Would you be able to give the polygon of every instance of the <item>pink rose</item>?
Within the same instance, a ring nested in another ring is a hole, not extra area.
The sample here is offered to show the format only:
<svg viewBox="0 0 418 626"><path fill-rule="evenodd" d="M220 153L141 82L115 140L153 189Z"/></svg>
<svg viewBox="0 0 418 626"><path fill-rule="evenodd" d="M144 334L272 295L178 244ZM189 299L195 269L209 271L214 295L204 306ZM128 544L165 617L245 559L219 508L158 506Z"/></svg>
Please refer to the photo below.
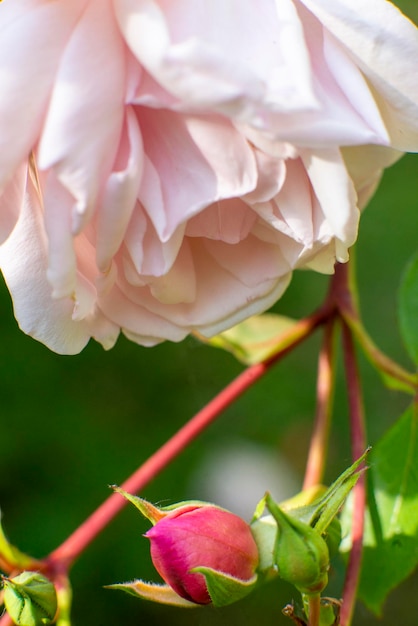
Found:
<svg viewBox="0 0 418 626"><path fill-rule="evenodd" d="M151 541L151 557L155 567L165 582L181 597L199 604L207 604L211 602L204 575L191 570L195 568L206 567L244 582L252 580L255 574L259 559L257 546L251 532L250 526L237 516L213 505L186 505L175 509L154 525L145 535Z"/></svg>
<svg viewBox="0 0 418 626"><path fill-rule="evenodd" d="M295 268L308 267L330 274L336 260L345 261L356 238L359 212L375 188L382 170L406 151L418 150L418 77L415 66L418 50L418 30L386 0L237 0L197 3L193 0L74 0L65 3L42 0L4 0L0 5L0 265L13 298L15 313L21 328L59 353L78 353L92 336L109 349L121 331L136 342L149 346L164 340L179 341L194 330L209 336L271 306L283 293Z"/></svg>

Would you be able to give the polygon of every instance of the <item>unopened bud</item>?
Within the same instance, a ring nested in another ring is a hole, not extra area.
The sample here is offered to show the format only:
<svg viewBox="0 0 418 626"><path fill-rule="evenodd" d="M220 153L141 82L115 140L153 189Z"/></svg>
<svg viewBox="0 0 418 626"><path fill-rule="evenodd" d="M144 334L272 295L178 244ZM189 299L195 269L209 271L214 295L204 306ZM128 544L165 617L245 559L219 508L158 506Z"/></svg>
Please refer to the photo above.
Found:
<svg viewBox="0 0 418 626"><path fill-rule="evenodd" d="M11 578L2 577L2 581L4 588L4 605L12 621L19 626L42 626L46 624L50 624L54 619L57 609L57 597L54 585L44 576L36 572L26 571L15 577Z"/></svg>
<svg viewBox="0 0 418 626"><path fill-rule="evenodd" d="M258 550L249 525L235 514L211 504L200 502L187 502L165 509L158 509L145 501L125 493L118 489L120 493L129 499L154 525L145 535L151 542L151 557L155 567L163 579L180 597L197 604L212 604L222 606L238 600L252 590L257 580L256 570L259 562Z"/></svg>
<svg viewBox="0 0 418 626"><path fill-rule="evenodd" d="M293 585L303 594L312 594L320 592L326 587L328 580L329 558L328 548L324 540L315 529L300 521L287 515L278 506L268 494L266 500L267 507L278 525L277 536L273 556L273 560L278 569L280 577Z"/></svg>

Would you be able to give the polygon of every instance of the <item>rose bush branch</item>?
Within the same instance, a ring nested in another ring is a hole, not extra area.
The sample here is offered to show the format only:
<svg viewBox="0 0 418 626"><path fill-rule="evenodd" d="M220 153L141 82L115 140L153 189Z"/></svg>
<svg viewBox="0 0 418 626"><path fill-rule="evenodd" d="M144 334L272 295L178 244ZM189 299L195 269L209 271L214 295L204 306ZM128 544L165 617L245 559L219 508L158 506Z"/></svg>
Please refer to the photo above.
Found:
<svg viewBox="0 0 418 626"><path fill-rule="evenodd" d="M359 479L353 491L353 510L351 532L352 547L350 552L343 593L343 601L341 610L340 621L341 626L350 626L355 608L356 596L360 576L363 545L364 521L366 502L366 491L364 473ZM346 371L347 391L350 414L352 459L358 459L367 447L364 413L360 380L351 329L344 323L343 328L344 361Z"/></svg>
<svg viewBox="0 0 418 626"><path fill-rule="evenodd" d="M324 471L331 420L332 406L335 372L334 358L335 344L335 320L332 316L326 323L324 330L323 344L320 353L318 363L317 386L317 402L316 413L309 451L303 486L304 490L321 483Z"/></svg>
<svg viewBox="0 0 418 626"><path fill-rule="evenodd" d="M0 618L0 626L13 626L14 623L10 617L8 613L4 613Z"/></svg>
<svg viewBox="0 0 418 626"><path fill-rule="evenodd" d="M373 365L377 368L380 373L400 383L407 392L415 394L418 390L418 375L415 373L411 373L406 370L381 351L376 345L367 332L362 321L359 308L355 275L355 264L352 259L348 264L343 265L339 264L336 268L336 274L341 275L341 279L333 282L332 291L337 304L339 313L341 317L349 327L365 354Z"/></svg>
<svg viewBox="0 0 418 626"><path fill-rule="evenodd" d="M123 483L122 487L125 491L135 493L145 486L175 458L232 403L243 393L266 373L276 363L305 339L333 313L329 307L322 307L319 311L297 323L288 334L284 348L265 361L249 367L245 370L200 411L139 468L134 474ZM116 494L112 494L109 498L54 551L47 558L48 567L54 571L68 568L79 555L109 523L123 507L126 502Z"/></svg>

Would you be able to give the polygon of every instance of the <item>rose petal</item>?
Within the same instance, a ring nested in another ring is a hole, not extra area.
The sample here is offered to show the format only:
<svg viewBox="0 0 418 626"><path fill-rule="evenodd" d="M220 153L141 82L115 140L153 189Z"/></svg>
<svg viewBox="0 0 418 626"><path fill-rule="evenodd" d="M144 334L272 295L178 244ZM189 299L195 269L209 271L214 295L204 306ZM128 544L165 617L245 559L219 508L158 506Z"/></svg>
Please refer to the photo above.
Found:
<svg viewBox="0 0 418 626"><path fill-rule="evenodd" d="M290 280L290 272L286 263L275 246L263 246L261 241L258 245L254 239L242 249L242 245L228 246L234 250L219 252L219 259L211 254L207 247L207 243L212 245L219 242L208 242L203 246L200 239L190 239L189 243L193 256L197 290L195 302L167 306L153 297L147 287L140 288L131 286L121 275L117 283L127 299L124 303L132 313L136 304L138 308L138 324L132 318L122 321L123 314L122 305L118 310L123 330L131 330L134 324L135 332L141 333L140 320L144 317L143 308L147 309L150 321L155 314L155 325L160 324L163 318L167 321L167 338L173 340L173 325L178 326L177 334L182 338L193 329L208 334L216 334L250 315L258 313L272 305L283 292ZM108 298L104 304L100 299L100 304L107 316L114 320L115 307L110 311ZM154 333L147 319L142 329L150 329L151 337ZM249 287L241 280L248 274ZM158 337L165 337L163 327L158 332ZM260 254L260 261L254 253ZM182 336L179 329L184 329ZM128 307L127 301L133 304ZM256 267L252 267L255 261Z"/></svg>
<svg viewBox="0 0 418 626"><path fill-rule="evenodd" d="M110 0L90 0L82 17L75 27L63 53L51 98L38 152L38 164L41 170L54 167L58 178L74 197L73 231L78 233L94 209L98 194L104 183L104 179L110 172L118 145L123 119L123 102L125 90L125 61L123 43L113 18Z"/></svg>
<svg viewBox="0 0 418 626"><path fill-rule="evenodd" d="M19 217L21 207L25 197L28 174L28 163L25 161L16 171L13 177L0 195L1 216L0 225L0 244L5 241L12 231Z"/></svg>
<svg viewBox="0 0 418 626"><path fill-rule="evenodd" d="M109 268L112 258L117 252L121 245L133 211L135 206L143 170L143 147L141 134L133 110L127 109L126 127L121 138L117 162L106 184L101 202L97 214L96 224L97 240L97 264L101 271L105 272Z"/></svg>
<svg viewBox="0 0 418 626"><path fill-rule="evenodd" d="M237 244L248 236L258 216L240 199L232 199L230 200L224 200L211 205L195 216L188 221L185 234L191 237L203 237L210 239L219 240L229 244Z"/></svg>
<svg viewBox="0 0 418 626"><path fill-rule="evenodd" d="M39 2L39 0L21 0L17 2L3 2L0 8L0 56L1 62L0 77L0 189L30 152L36 142L61 55L69 37L88 0L73 0L67 3L55 2Z"/></svg>
<svg viewBox="0 0 418 626"><path fill-rule="evenodd" d="M364 208L375 191L384 169L396 162L404 154L399 151L379 146L367 145L369 146L346 147L341 150L346 167L355 187L358 197L358 205L360 209Z"/></svg>
<svg viewBox="0 0 418 626"><path fill-rule="evenodd" d="M418 30L393 4L379 0L300 0L326 27L334 36L340 40L374 87L378 104L389 134L392 147L405 151L418 151L418 74L416 70L416 60L418 56Z"/></svg>
<svg viewBox="0 0 418 626"><path fill-rule="evenodd" d="M159 277L169 271L175 261L183 240L185 226L180 226L168 241L162 242L158 237L153 225L150 221L142 206L138 202L136 208L133 214L124 240L126 249L132 262L136 276L130 277L129 282L133 284L143 285L146 281L140 275Z"/></svg>
<svg viewBox="0 0 418 626"><path fill-rule="evenodd" d="M232 0L228 3L212 2L196 4L195 0L179 0L174 4L165 0L115 0L116 13L127 41L137 58L166 89L192 106L211 108L229 115L250 117L254 123L263 124L263 108L289 110L315 108L317 103L310 86L310 64L303 38L303 33L292 0L281 0L279 9L271 0L264 0L255 4L250 0Z"/></svg>
<svg viewBox="0 0 418 626"><path fill-rule="evenodd" d="M357 207L357 195L353 184L347 173L344 162L338 149L328 149L302 153L302 158L320 206L335 236L348 247L356 240L359 216L359 211Z"/></svg>
<svg viewBox="0 0 418 626"><path fill-rule="evenodd" d="M43 225L42 213L37 190L29 178L27 192L16 227L8 239L0 248L0 266L13 299L15 315L22 330L60 354L75 354L83 349L92 335L108 348L112 346L117 337L118 331L114 325L105 320L99 314L96 324L98 330L97 335L90 321L73 322L74 301L70 298L52 299L51 287L46 278L47 264L47 240Z"/></svg>
<svg viewBox="0 0 418 626"><path fill-rule="evenodd" d="M239 196L253 190L257 183L257 171L254 156L247 142L227 121L215 116L181 116L169 111L141 110L139 119L144 141L144 147L147 157L139 197L151 220L161 240L167 242L179 225L213 202L225 198Z"/></svg>

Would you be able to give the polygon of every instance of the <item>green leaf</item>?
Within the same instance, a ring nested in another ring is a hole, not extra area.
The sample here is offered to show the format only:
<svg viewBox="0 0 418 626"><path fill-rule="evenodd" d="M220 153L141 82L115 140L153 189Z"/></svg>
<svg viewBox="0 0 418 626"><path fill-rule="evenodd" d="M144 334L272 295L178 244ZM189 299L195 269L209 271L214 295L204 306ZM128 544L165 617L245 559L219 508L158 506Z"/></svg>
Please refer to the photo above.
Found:
<svg viewBox="0 0 418 626"><path fill-rule="evenodd" d="M190 570L193 572L198 572L204 575L208 592L212 602L215 607L220 607L229 605L241 599L250 593L256 586L258 579L256 573L250 580L241 580L208 567L200 566Z"/></svg>
<svg viewBox="0 0 418 626"><path fill-rule="evenodd" d="M418 255L415 255L408 265L402 279L399 295L399 304L398 309L400 324L400 330L406 348L413 360L415 364L418 364Z"/></svg>
<svg viewBox="0 0 418 626"><path fill-rule="evenodd" d="M368 493L368 505L366 516L362 572L359 590L359 596L374 613L380 616L384 601L390 591L414 571L418 563L418 421L417 406L413 404L372 450L370 457L370 467L367 473ZM352 500L350 498L342 516L343 534L347 538L342 542L341 551L347 551L350 547L350 527Z"/></svg>
<svg viewBox="0 0 418 626"><path fill-rule="evenodd" d="M297 322L290 318L274 314L264 314L251 317L230 329L208 340L199 336L199 338L213 346L221 348L230 352L240 361L247 365L251 365L265 360L270 357L293 341L293 336L290 341L291 330Z"/></svg>
<svg viewBox="0 0 418 626"><path fill-rule="evenodd" d="M329 528L358 479L362 470L360 468L361 464L365 462L370 450L370 448L348 468L315 500L311 504L293 507L292 503L297 502L296 497L280 504L281 508L293 517L315 528L317 532L322 535Z"/></svg>

